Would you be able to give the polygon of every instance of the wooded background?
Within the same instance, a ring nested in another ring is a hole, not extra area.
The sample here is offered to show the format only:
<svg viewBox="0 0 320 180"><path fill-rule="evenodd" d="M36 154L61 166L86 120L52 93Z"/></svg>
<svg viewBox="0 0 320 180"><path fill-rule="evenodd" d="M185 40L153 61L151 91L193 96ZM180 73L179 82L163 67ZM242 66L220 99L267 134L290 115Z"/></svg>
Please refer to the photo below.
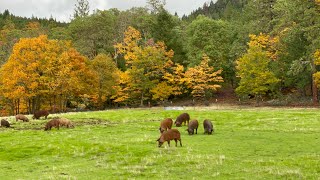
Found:
<svg viewBox="0 0 320 180"><path fill-rule="evenodd" d="M65 111L69 108L84 109L102 109L118 106L156 105L180 99L208 100L216 97L217 92L230 91L235 92L240 101L253 97L257 102L271 100L275 102L297 102L312 98L314 104L318 103L318 87L320 83L320 74L318 66L320 62L320 0L219 0L215 3L206 3L190 14L182 17L170 14L164 7L164 1L148 0L148 7L139 7L124 11L116 9L96 10L90 15L89 10L90 6L87 0L78 0L70 23L58 22L53 18L47 19L17 17L6 10L0 14L0 106L3 114L31 113L38 109L48 109L54 111Z"/></svg>

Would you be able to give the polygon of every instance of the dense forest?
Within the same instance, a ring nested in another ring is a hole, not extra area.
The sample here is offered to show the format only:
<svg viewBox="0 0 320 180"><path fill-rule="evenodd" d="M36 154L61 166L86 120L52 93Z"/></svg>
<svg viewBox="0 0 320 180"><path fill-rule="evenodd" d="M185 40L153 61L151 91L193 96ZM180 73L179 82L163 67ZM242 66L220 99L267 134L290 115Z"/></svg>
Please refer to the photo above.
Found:
<svg viewBox="0 0 320 180"><path fill-rule="evenodd" d="M101 109L124 106L163 105L169 101L184 99L203 102L207 102L225 91L233 92L241 102L252 98L255 102L263 101L275 105L287 105L291 103L318 104L318 88L320 84L320 29L320 0L219 0L205 4L188 15L181 17L169 13L165 8L165 1L147 0L148 7L138 7L123 11L117 9L97 10L90 14L90 3L86 0L78 0L71 21L67 23L57 22L53 17L46 19L17 17L6 10L0 14L0 105L2 114L31 113L38 109L48 109L54 111L66 111L72 109Z"/></svg>

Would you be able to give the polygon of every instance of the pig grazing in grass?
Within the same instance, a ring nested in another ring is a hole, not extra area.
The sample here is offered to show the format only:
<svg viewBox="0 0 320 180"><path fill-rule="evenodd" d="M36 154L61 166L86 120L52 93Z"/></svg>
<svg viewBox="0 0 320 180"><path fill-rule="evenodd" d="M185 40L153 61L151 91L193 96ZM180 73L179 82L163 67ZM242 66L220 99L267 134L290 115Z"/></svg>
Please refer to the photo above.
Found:
<svg viewBox="0 0 320 180"><path fill-rule="evenodd" d="M10 124L7 120L3 119L1 121L1 127L4 127L9 128L10 126Z"/></svg>
<svg viewBox="0 0 320 180"><path fill-rule="evenodd" d="M180 133L177 129L169 129L168 131L164 131L161 135L159 139L157 140L158 142L158 147L161 147L163 143L167 141L168 143L169 148L170 146L170 141L173 140L176 142L176 148L177 146L177 142L179 139L180 143L180 146L182 146L181 140Z"/></svg>
<svg viewBox="0 0 320 180"><path fill-rule="evenodd" d="M59 131L60 121L57 119L52 119L54 120L50 120L50 121L46 123L45 128L44 130L47 131L47 130L51 130L52 127L56 127Z"/></svg>
<svg viewBox="0 0 320 180"><path fill-rule="evenodd" d="M58 118L58 119L60 123L61 128L63 126L64 126L68 128L72 128L70 127L74 128L74 126L69 119L63 118Z"/></svg>
<svg viewBox="0 0 320 180"><path fill-rule="evenodd" d="M165 120L161 121L160 128L159 127L160 133L164 133L163 132L168 130L171 129L173 122L174 121L170 118L166 118Z"/></svg>
<svg viewBox="0 0 320 180"><path fill-rule="evenodd" d="M189 123L190 117L191 116L187 113L183 113L179 115L176 119L175 123L176 127L178 127L182 126L182 123L187 124L185 123Z"/></svg>
<svg viewBox="0 0 320 180"><path fill-rule="evenodd" d="M187 130L189 135L193 135L194 134L194 130L196 130L196 135L197 133L197 131L199 124L197 120L191 120L188 125L188 129Z"/></svg>
<svg viewBox="0 0 320 180"><path fill-rule="evenodd" d="M214 128L212 122L211 121L206 119L206 121L205 119L203 123L204 129L204 134L208 133L206 134L212 134L213 131L214 133Z"/></svg>
<svg viewBox="0 0 320 180"><path fill-rule="evenodd" d="M47 117L49 114L50 113L46 110L41 110L34 112L34 114L32 118L34 119L38 119L43 116L44 116L46 120L47 118Z"/></svg>
<svg viewBox="0 0 320 180"><path fill-rule="evenodd" d="M24 115L22 114L18 114L15 116L16 120L16 121L21 120L24 122L29 122L29 119Z"/></svg>

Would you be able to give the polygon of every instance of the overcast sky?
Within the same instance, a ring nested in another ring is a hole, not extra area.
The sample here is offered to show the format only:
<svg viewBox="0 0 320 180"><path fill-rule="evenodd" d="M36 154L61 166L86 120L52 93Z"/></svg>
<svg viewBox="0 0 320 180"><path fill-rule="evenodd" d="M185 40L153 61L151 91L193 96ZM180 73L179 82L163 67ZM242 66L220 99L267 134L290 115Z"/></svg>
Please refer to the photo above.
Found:
<svg viewBox="0 0 320 180"><path fill-rule="evenodd" d="M2 14L6 8L11 13L18 16L26 17L30 17L49 18L52 14L52 17L59 21L68 22L73 13L77 0L0 0L0 11ZM146 7L146 0L88 0L91 12L96 9L102 10L106 10L112 8L116 8L120 10L124 10L129 9L132 7ZM166 0L166 9L173 14L177 12L180 17L184 14L188 15L194 10L202 6L206 2L210 2L210 0ZM214 2L217 0L213 0Z"/></svg>

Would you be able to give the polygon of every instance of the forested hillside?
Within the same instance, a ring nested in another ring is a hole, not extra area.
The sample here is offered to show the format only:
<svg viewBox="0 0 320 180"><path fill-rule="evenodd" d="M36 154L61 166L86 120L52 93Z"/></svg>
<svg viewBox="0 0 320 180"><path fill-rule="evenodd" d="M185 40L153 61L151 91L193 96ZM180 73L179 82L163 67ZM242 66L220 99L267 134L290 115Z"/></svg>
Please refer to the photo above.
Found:
<svg viewBox="0 0 320 180"><path fill-rule="evenodd" d="M222 0L204 4L189 15L185 15L181 18L171 14L166 10L163 1L147 0L149 7L139 7L124 11L116 9L96 10L90 15L87 0L79 0L70 23L55 22L54 17L47 19L16 17L7 10L0 14L0 96L2 113L30 113L37 109L46 109L64 111L71 108L82 109L104 109L110 107L127 106L160 105L170 101L174 102L180 99L188 99L200 102L206 102L211 98L217 98L217 93L234 91L241 102L251 98L257 102L268 101L278 105L285 105L295 103L318 103L318 87L320 83L320 74L319 70L320 60L320 0Z"/></svg>
<svg viewBox="0 0 320 180"><path fill-rule="evenodd" d="M204 3L203 7L200 7L192 12L191 14L187 16L185 15L181 18L184 20L194 20L197 16L202 15L215 19L234 19L243 12L244 8L247 4L248 0L217 0L216 2L214 1L210 1L210 3Z"/></svg>

